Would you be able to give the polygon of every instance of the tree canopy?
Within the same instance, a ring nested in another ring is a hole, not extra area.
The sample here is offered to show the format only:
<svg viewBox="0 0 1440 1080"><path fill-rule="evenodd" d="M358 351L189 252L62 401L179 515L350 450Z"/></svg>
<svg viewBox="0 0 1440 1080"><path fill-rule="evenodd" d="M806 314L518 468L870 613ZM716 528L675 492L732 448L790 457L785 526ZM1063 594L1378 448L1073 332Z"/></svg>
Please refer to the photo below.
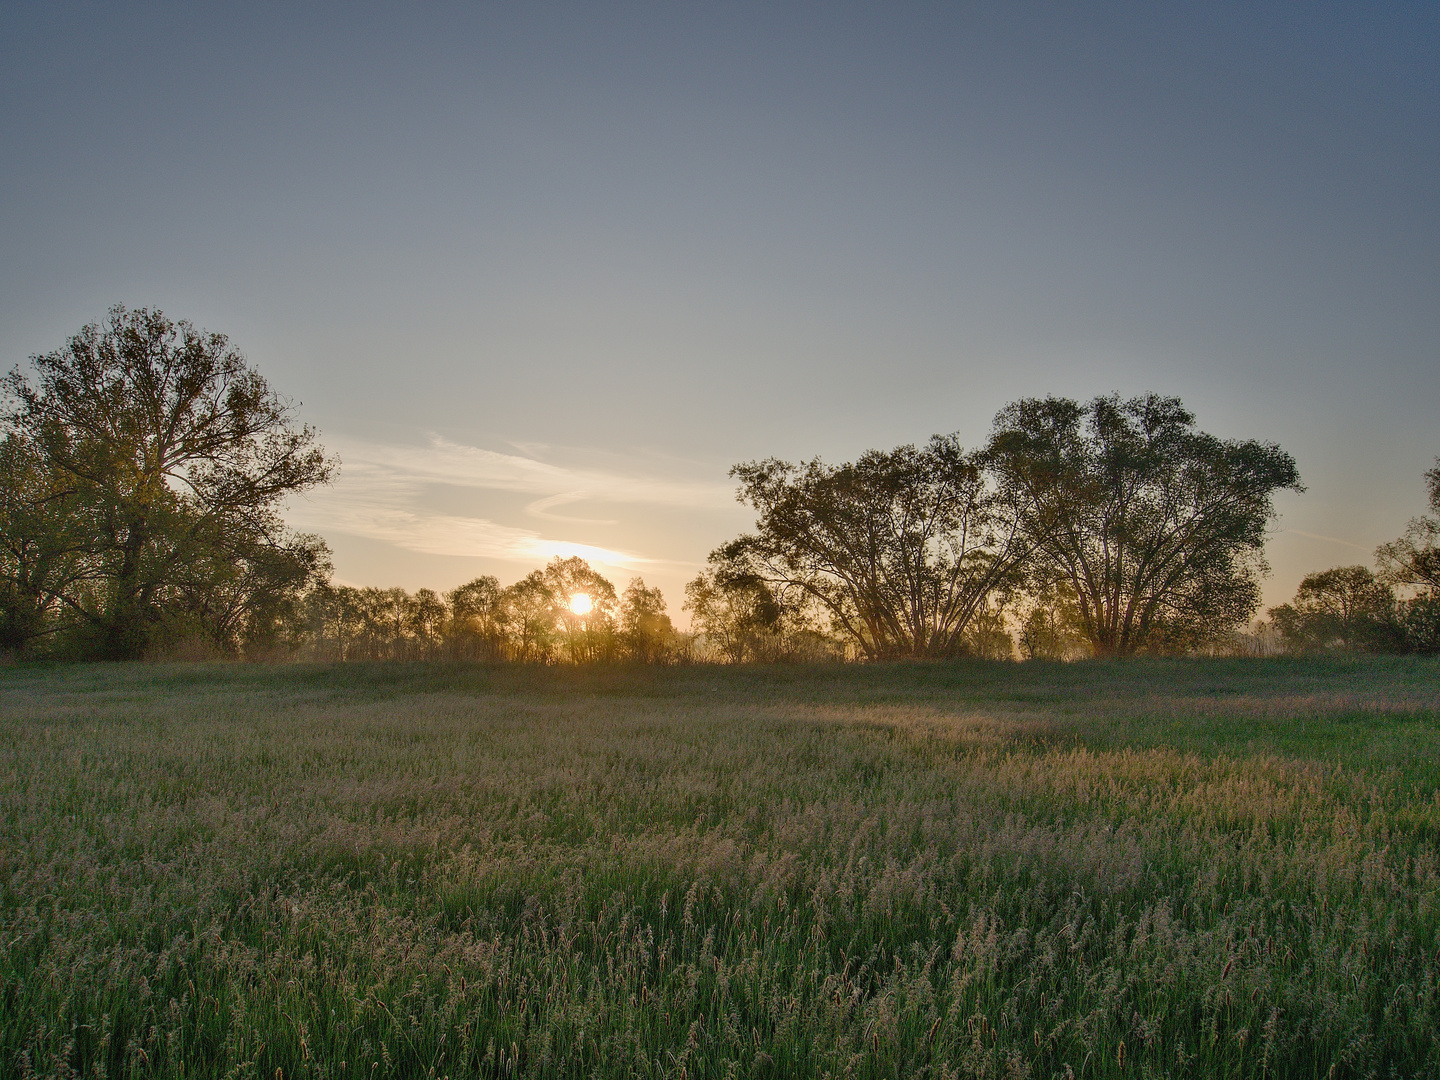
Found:
<svg viewBox="0 0 1440 1080"><path fill-rule="evenodd" d="M1309 574L1304 577L1292 602L1269 610L1269 616L1290 648L1304 651L1339 648L1389 652L1403 647L1402 631L1397 616L1396 600L1390 587L1364 566L1349 566Z"/></svg>
<svg viewBox="0 0 1440 1080"><path fill-rule="evenodd" d="M888 452L871 451L854 462L829 467L817 459L798 465L771 458L737 465L730 474L740 481L739 499L757 510L756 530L719 552L725 562L744 565L754 577L771 585L802 589L827 612L833 626L853 641L867 658L956 656L967 651L967 636L977 615L1010 580L1021 550L1012 520L999 510L977 456L965 452L954 436L934 436L925 447L902 446Z"/></svg>
<svg viewBox="0 0 1440 1080"><path fill-rule="evenodd" d="M45 632L70 633L72 649L111 659L138 657L164 632L202 635L231 651L244 639L264 639L282 607L328 571L328 555L322 540L288 531L278 514L287 496L330 480L336 464L319 446L313 428L295 423L294 410L221 334L207 333L156 311L115 307L105 322L86 326L59 350L31 358L32 377L15 368L5 380L4 488L4 625L8 645L24 653Z"/></svg>
<svg viewBox="0 0 1440 1080"><path fill-rule="evenodd" d="M1221 439L1195 430L1193 415L1175 398L1152 394L1124 400L1113 394L1084 403L1057 397L1026 399L1004 407L997 416L986 459L1027 549L1027 572L1035 588L1064 585L1073 591L1080 630L1097 656L1126 656L1142 649L1191 648L1244 623L1258 606L1265 529L1274 515L1273 498L1279 490L1303 490L1294 459L1274 444Z"/></svg>
<svg viewBox="0 0 1440 1080"><path fill-rule="evenodd" d="M755 529L712 551L709 566L685 588L694 633L677 633L659 592L635 578L622 595L580 558L557 558L507 587L485 576L447 592L331 587L324 541L288 530L280 516L287 496L330 481L337 466L307 424L225 338L151 310L120 308L5 378L0 433L0 651L132 659L172 642L202 640L215 652L369 658L439 657L580 663L626 658L652 663L709 654L737 662L780 659L1010 657L1017 629L1023 655L1061 659L1189 649L1211 643L1246 621L1258 605L1264 540L1278 490L1302 490L1294 459L1272 443L1221 439L1196 430L1193 416L1173 397L1028 398L1001 409L986 447L967 451L954 434L864 455L839 465L768 458L735 465L739 500L756 511ZM1278 610L1297 640L1361 640L1328 607L1332 594L1388 610L1401 638L1434 647L1440 632L1440 464L1427 475L1432 515L1416 518L1402 538L1379 549L1380 577L1311 576L1295 604Z"/></svg>
<svg viewBox="0 0 1440 1080"><path fill-rule="evenodd" d="M1440 594L1440 458L1436 458L1436 467L1425 473L1430 514L1411 519L1403 536L1378 548L1376 554L1383 580L1392 585L1414 589L1433 595Z"/></svg>

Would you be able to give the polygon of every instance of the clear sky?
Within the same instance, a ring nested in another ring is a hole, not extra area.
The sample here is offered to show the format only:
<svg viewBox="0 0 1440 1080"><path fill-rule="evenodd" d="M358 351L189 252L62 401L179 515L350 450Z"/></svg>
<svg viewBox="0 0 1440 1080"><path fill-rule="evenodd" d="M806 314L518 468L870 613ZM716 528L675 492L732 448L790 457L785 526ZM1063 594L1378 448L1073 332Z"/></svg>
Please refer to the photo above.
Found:
<svg viewBox="0 0 1440 1080"><path fill-rule="evenodd" d="M1440 4L425 4L347 5L3 3L0 11L0 365L51 349L114 303L155 307L229 336L344 459L334 488L293 503L291 520L328 538L341 582L446 589L485 572L509 583L557 553L584 553L621 588L635 572L663 588L673 610L709 550L750 524L725 474L734 462L766 456L836 460L949 431L978 446L1000 406L1023 395L1178 394L1213 434L1274 440L1295 455L1309 491L1281 497L1266 602L1288 599L1304 572L1363 561L1424 507L1422 475L1440 449Z"/></svg>

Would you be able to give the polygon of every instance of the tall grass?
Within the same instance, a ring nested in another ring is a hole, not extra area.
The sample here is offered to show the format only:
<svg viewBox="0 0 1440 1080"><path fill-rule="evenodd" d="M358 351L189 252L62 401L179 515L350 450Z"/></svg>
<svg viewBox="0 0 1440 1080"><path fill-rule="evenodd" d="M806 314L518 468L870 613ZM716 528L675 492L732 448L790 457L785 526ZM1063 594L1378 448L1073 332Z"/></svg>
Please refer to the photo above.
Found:
<svg viewBox="0 0 1440 1080"><path fill-rule="evenodd" d="M0 1072L11 1075L338 1077L427 1076L777 1077L1440 1076L1440 666L1432 661L1277 661L764 669L558 670L415 665L9 668L0 674Z"/></svg>

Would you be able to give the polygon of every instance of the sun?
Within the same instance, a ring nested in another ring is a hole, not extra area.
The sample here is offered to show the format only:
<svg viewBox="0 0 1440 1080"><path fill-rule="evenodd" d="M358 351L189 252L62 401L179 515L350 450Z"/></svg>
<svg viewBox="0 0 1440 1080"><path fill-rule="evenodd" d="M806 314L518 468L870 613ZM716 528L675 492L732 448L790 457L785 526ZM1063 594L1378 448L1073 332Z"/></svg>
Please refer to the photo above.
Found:
<svg viewBox="0 0 1440 1080"><path fill-rule="evenodd" d="M582 616L592 611L593 604L590 596L584 593L577 593L570 598L569 607L574 614Z"/></svg>

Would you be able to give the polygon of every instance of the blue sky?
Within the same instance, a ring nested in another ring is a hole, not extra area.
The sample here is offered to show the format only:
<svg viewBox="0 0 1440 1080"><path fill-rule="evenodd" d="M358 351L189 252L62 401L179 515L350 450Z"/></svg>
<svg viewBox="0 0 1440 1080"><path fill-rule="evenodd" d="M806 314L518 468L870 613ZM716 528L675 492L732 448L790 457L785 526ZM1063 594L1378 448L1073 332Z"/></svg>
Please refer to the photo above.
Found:
<svg viewBox="0 0 1440 1080"><path fill-rule="evenodd" d="M1214 434L1275 440L1296 456L1309 491L1281 498L1267 602L1285 600L1306 571L1362 561L1424 507L1422 476L1440 447L1440 8L1434 4L636 5L163 5L3 3L0 12L0 359L6 367L51 348L116 302L153 306L229 335L344 458L338 484L293 506L293 521L327 536L344 582L448 588L482 572L513 580L554 553L586 553L620 585L634 572L663 587L672 605L709 550L749 524L724 474L734 462L767 455L834 459L952 431L978 446L1004 403L1033 394L1177 393Z"/></svg>

